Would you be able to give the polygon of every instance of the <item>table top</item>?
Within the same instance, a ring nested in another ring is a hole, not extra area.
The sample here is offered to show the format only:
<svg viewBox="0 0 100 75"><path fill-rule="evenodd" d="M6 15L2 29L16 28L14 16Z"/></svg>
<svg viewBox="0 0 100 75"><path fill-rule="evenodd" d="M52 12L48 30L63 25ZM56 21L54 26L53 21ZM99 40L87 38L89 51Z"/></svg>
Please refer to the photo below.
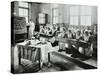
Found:
<svg viewBox="0 0 100 75"><path fill-rule="evenodd" d="M29 41L25 41L17 44L17 45L26 46L24 45L28 44Z"/></svg>

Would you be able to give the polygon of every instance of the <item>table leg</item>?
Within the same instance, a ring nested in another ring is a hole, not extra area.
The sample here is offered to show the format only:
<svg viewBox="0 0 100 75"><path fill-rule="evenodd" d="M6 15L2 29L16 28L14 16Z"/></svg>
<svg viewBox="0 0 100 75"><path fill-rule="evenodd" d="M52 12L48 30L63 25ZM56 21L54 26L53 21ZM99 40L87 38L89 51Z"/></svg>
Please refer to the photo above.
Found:
<svg viewBox="0 0 100 75"><path fill-rule="evenodd" d="M24 49L25 48L21 47L21 58L24 58L23 53L24 53Z"/></svg>
<svg viewBox="0 0 100 75"><path fill-rule="evenodd" d="M43 64L41 58L41 49L39 47L38 51L39 49L39 69L41 69Z"/></svg>
<svg viewBox="0 0 100 75"><path fill-rule="evenodd" d="M29 51L29 60L31 60L31 48Z"/></svg>
<svg viewBox="0 0 100 75"><path fill-rule="evenodd" d="M35 58L34 57L35 52L35 48L32 48L31 53L31 60L33 63Z"/></svg>
<svg viewBox="0 0 100 75"><path fill-rule="evenodd" d="M27 50L28 49L24 48L24 58L27 59Z"/></svg>
<svg viewBox="0 0 100 75"><path fill-rule="evenodd" d="M19 65L21 65L21 46L18 46L18 53Z"/></svg>
<svg viewBox="0 0 100 75"><path fill-rule="evenodd" d="M32 60L31 58L32 62L34 62L34 53L35 53L32 49Z"/></svg>
<svg viewBox="0 0 100 75"><path fill-rule="evenodd" d="M50 61L50 53L48 53L48 64Z"/></svg>

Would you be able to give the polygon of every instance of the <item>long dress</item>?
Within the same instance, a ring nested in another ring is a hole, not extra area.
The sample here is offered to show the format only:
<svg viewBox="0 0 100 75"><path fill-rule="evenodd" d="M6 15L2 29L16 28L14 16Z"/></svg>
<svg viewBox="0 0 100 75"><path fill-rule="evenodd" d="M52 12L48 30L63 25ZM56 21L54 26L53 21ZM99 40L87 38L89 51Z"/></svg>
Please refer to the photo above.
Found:
<svg viewBox="0 0 100 75"><path fill-rule="evenodd" d="M52 47L51 43L49 42L45 43L47 44L41 45L43 44L36 46L40 48L41 48L41 60L43 63L47 63L48 61L48 53L54 51L58 51L59 50L59 46Z"/></svg>
<svg viewBox="0 0 100 75"><path fill-rule="evenodd" d="M35 25L33 22L30 22L29 25L30 25L29 30L29 39L31 39L34 33Z"/></svg>

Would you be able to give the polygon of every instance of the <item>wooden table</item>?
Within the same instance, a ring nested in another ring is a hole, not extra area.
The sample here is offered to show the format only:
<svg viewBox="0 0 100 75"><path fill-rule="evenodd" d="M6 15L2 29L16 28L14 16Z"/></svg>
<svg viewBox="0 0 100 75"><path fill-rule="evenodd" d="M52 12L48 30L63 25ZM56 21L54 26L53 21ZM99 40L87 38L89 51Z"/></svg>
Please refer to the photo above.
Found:
<svg viewBox="0 0 100 75"><path fill-rule="evenodd" d="M63 39L59 38L61 39L55 39L60 42L58 43L62 43L63 48L61 48L65 50L66 49L65 44L68 44L68 49L71 49L73 45L74 47L75 45L76 50L80 49L79 48L79 47L83 47L84 49L84 55L86 53L85 50L85 49L90 47L89 44L84 41L78 41L75 39L61 38Z"/></svg>
<svg viewBox="0 0 100 75"><path fill-rule="evenodd" d="M37 58L35 58L38 51L40 51L40 48L36 47L33 45L26 45L26 43L19 43L18 46L19 54L18 52L19 63L21 66L21 58L29 60L33 62L36 62L36 59ZM37 59L38 60L40 61L40 59Z"/></svg>

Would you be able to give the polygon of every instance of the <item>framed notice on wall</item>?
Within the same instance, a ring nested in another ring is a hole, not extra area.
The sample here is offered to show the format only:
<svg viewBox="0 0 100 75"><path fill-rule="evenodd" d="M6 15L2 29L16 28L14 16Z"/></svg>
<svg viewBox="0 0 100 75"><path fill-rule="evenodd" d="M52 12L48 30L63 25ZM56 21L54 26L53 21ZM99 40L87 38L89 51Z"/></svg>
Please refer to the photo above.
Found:
<svg viewBox="0 0 100 75"><path fill-rule="evenodd" d="M48 15L44 13L39 13L38 18L39 25L40 24L47 24L48 22Z"/></svg>

